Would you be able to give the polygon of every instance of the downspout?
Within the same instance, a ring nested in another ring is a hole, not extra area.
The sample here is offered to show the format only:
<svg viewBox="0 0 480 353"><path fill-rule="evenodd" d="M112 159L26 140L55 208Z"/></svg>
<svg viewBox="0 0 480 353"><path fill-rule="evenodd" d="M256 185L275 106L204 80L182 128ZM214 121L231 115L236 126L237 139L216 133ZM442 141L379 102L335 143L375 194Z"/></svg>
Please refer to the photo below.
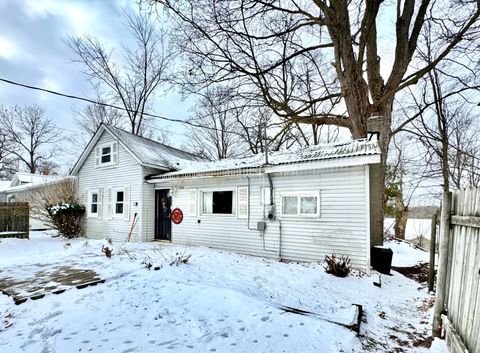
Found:
<svg viewBox="0 0 480 353"><path fill-rule="evenodd" d="M270 173L265 173L267 176L269 184L270 198L269 211L267 216L269 220L273 221L275 218L275 213L274 197L273 193L274 191L272 177ZM264 150L265 156L265 166L269 166L268 155L268 151L267 128L267 122L265 121L263 126L264 128L264 146L265 146ZM279 225L279 246L278 255L281 260L282 253L281 255L282 236L282 226L281 221L282 220L278 219ZM263 232L263 243L264 251L268 251L265 246L265 232ZM274 250L269 252L275 252Z"/></svg>
<svg viewBox="0 0 480 353"><path fill-rule="evenodd" d="M248 196L247 213L247 226L248 230L252 230L257 231L259 230L255 228L250 228L250 177L246 176L248 183Z"/></svg>
<svg viewBox="0 0 480 353"><path fill-rule="evenodd" d="M270 173L266 173L269 182L270 196L270 206L272 206L274 205L273 188L273 183L272 178Z"/></svg>

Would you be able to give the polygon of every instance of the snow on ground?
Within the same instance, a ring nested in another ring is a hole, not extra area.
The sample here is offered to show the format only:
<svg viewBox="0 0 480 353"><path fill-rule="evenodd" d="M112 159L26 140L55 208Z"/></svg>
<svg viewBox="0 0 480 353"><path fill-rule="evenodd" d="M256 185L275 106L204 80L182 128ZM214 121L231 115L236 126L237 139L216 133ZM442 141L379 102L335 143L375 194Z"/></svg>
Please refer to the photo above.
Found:
<svg viewBox="0 0 480 353"><path fill-rule="evenodd" d="M407 240L411 240L421 236L424 238L429 240L431 235L431 219L408 219L406 227L406 232L405 237ZM394 227L394 218L385 218L384 223L385 234L394 234L393 225Z"/></svg>
<svg viewBox="0 0 480 353"><path fill-rule="evenodd" d="M394 240L384 242L384 246L392 249L393 253L392 266L401 267L408 267L417 265L420 263L429 263L429 259L430 257L429 252L420 249L412 244L406 242Z"/></svg>
<svg viewBox="0 0 480 353"><path fill-rule="evenodd" d="M325 273L321 264L307 264L287 263L200 247L184 247L151 243L122 245L113 243L114 255L110 260L102 254L100 248L106 242L81 239L69 241L51 237L52 232L31 232L31 240L2 239L0 243L0 268L3 270L23 265L64 263L94 270L106 279L105 283L83 289L71 289L59 295L50 295L35 301L29 300L17 307L9 296L0 295L0 346L4 352L170 352L385 352L389 351L428 352L428 348L420 347L429 333L431 296L415 282L393 271L393 276L382 276L382 288L374 286L377 276L354 273L346 278L337 278ZM353 303L362 305L365 312L359 336L347 328L328 321L345 319L350 314ZM278 305L286 305L315 312L318 316L304 316L279 310ZM169 265L176 257L192 254L187 264ZM402 256L416 257L411 252L405 251ZM150 270L145 267L145 263L153 264ZM157 271L152 269L156 266L162 267Z"/></svg>

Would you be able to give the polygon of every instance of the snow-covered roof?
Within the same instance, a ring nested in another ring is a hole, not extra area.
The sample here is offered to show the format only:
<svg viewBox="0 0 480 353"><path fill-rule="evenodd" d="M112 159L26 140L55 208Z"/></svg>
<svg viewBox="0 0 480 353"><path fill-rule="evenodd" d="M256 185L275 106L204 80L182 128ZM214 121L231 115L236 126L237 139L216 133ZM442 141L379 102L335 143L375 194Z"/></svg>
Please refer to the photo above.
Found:
<svg viewBox="0 0 480 353"><path fill-rule="evenodd" d="M4 190L8 189L10 187L11 181L0 181L0 192L2 192Z"/></svg>
<svg viewBox="0 0 480 353"><path fill-rule="evenodd" d="M9 187L13 187L27 184L31 184L35 185L63 179L64 177L56 175L43 175L27 173L17 172L11 182Z"/></svg>
<svg viewBox="0 0 480 353"><path fill-rule="evenodd" d="M257 170L261 168L291 164L343 158L361 156L380 156L381 153L378 141L370 141L366 139L361 139L343 143L334 143L318 145L291 150L276 151L269 153L267 166L264 154L260 154L242 159L227 159L211 162L192 162L180 170L157 175L151 178L156 179L171 178L192 175L216 175L233 171L248 170ZM378 157L377 163L380 161Z"/></svg>
<svg viewBox="0 0 480 353"><path fill-rule="evenodd" d="M71 175L76 175L92 150L97 143L104 132L111 134L114 139L118 140L121 145L143 166L155 168L168 171L177 170L189 163L187 162L198 161L205 161L202 157L178 149L141 136L136 135L107 124L102 124L90 141L71 171Z"/></svg>
<svg viewBox="0 0 480 353"><path fill-rule="evenodd" d="M0 191L9 194L15 192L23 191L40 187L48 185L52 185L73 178L69 176L36 175L35 174L21 173L17 173L10 183L10 185L6 188L2 189L0 184ZM18 182L18 180L22 180L22 183ZM18 179L16 179L18 175Z"/></svg>
<svg viewBox="0 0 480 353"><path fill-rule="evenodd" d="M109 125L105 125L106 129L109 131L131 151L143 164L156 167L167 168L173 170L177 170L186 165L186 162L193 161L204 161L204 159L198 156L178 149L155 141L150 139L139 136Z"/></svg>

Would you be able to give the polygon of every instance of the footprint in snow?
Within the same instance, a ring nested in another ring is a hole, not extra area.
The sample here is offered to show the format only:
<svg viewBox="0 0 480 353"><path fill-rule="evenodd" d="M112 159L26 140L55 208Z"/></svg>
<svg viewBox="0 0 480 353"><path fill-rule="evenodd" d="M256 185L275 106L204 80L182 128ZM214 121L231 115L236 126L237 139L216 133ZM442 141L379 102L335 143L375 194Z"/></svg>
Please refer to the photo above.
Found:
<svg viewBox="0 0 480 353"><path fill-rule="evenodd" d="M135 348L129 348L121 352L124 353L129 353L133 352L137 350L137 347L133 347Z"/></svg>

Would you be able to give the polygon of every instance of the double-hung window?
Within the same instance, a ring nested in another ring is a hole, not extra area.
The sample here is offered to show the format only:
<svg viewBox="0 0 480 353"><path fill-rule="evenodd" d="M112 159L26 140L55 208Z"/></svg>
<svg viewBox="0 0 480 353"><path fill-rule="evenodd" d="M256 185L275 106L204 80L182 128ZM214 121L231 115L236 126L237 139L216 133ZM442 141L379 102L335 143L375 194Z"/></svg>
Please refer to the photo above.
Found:
<svg viewBox="0 0 480 353"><path fill-rule="evenodd" d="M95 191L89 191L88 194L88 204L87 213L89 217L98 217L98 216L100 209L100 195L99 193L96 189Z"/></svg>
<svg viewBox="0 0 480 353"><path fill-rule="evenodd" d="M98 214L98 193L92 193L91 195L90 212L92 214Z"/></svg>
<svg viewBox="0 0 480 353"><path fill-rule="evenodd" d="M281 208L282 212L282 215L289 216L299 216L314 217L318 217L319 213L319 192L297 192L293 193L282 194L281 200L282 202Z"/></svg>
<svg viewBox="0 0 480 353"><path fill-rule="evenodd" d="M101 164L107 164L111 163L112 159L112 149L111 145L109 145L101 148Z"/></svg>
<svg viewBox="0 0 480 353"><path fill-rule="evenodd" d="M123 190L121 191L116 191L115 194L115 215L123 215L124 211L124 192Z"/></svg>
<svg viewBox="0 0 480 353"><path fill-rule="evenodd" d="M118 163L118 144L117 140L112 142L103 144L95 148L95 161L97 167L103 167L115 165Z"/></svg>

